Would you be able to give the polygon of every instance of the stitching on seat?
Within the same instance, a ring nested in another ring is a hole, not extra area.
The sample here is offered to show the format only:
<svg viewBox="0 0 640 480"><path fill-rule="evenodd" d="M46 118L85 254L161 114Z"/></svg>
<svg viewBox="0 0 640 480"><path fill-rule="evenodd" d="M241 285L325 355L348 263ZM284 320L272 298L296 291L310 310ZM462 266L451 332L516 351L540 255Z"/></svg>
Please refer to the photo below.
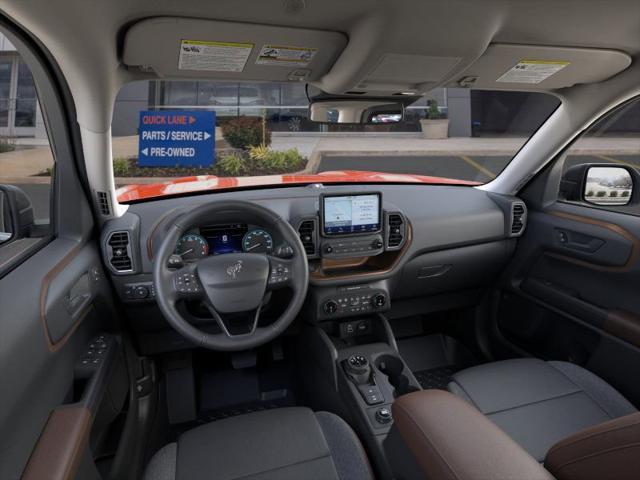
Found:
<svg viewBox="0 0 640 480"><path fill-rule="evenodd" d="M580 391L573 392L543 399L537 401L521 404L513 407L509 407L504 409L493 411L487 413L484 415L491 415L521 408L550 401L557 399L563 398L579 394L584 392L580 390Z"/></svg>
<svg viewBox="0 0 640 480"><path fill-rule="evenodd" d="M270 472L274 472L278 470L314 461L321 460L325 458L331 458L330 454L322 456L308 459L297 462L294 462L289 464L276 467L270 469L253 472L239 477L235 477L229 480L240 480L248 478L255 475L262 474Z"/></svg>
<svg viewBox="0 0 640 480"><path fill-rule="evenodd" d="M446 459L434 445L424 431L419 425L414 416L404 407L400 404L395 403L395 408L403 410L406 415L411 419L414 425L417 429L422 435L433 451L437 454L447 467L450 471L454 478L458 479L460 478L457 474L453 468Z"/></svg>
<svg viewBox="0 0 640 480"><path fill-rule="evenodd" d="M550 366L562 375L570 382L578 388L598 406L603 412L607 416L611 419L615 418L591 395L585 390L585 388L577 383L566 374L566 373L559 369L554 365L549 362L545 362ZM592 373L590 372L585 369L587 372Z"/></svg>
<svg viewBox="0 0 640 480"><path fill-rule="evenodd" d="M630 448L634 448L640 446L640 442L636 442L634 443L628 444L615 447L605 450L582 456L560 465L557 469L557 472L565 468L570 465L587 459L594 458L610 453L620 450L625 450Z"/></svg>

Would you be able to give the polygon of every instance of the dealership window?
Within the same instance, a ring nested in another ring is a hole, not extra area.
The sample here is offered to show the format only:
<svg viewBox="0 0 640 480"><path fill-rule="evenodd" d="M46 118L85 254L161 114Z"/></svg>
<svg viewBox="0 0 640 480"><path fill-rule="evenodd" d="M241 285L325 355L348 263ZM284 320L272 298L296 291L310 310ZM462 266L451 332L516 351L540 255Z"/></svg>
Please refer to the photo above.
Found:
<svg viewBox="0 0 640 480"><path fill-rule="evenodd" d="M31 73L28 67L16 53L0 56L0 135L7 136L28 136L34 133L39 114L35 87Z"/></svg>

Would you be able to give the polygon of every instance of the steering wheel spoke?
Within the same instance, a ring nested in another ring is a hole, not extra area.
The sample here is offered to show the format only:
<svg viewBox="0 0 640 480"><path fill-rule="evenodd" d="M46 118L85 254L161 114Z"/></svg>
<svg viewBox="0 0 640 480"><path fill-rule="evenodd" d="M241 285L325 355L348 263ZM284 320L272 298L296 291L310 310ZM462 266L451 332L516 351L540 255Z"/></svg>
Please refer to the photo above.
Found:
<svg viewBox="0 0 640 480"><path fill-rule="evenodd" d="M195 264L188 264L172 273L172 293L174 300L178 300L182 299L189 300L196 300L204 298L204 289L198 278Z"/></svg>
<svg viewBox="0 0 640 480"><path fill-rule="evenodd" d="M217 324L221 330L226 336L231 338L236 337L240 337L254 334L257 328L259 318L262 307L262 305L255 309L255 311L249 312L253 314L250 326L246 332L232 334L230 325L215 308L210 302L205 300L204 304L211 314Z"/></svg>
<svg viewBox="0 0 640 480"><path fill-rule="evenodd" d="M275 290L287 287L291 287L294 283L294 269L293 260L289 259L285 259L273 256L268 256L270 266L270 270L267 285L267 290Z"/></svg>

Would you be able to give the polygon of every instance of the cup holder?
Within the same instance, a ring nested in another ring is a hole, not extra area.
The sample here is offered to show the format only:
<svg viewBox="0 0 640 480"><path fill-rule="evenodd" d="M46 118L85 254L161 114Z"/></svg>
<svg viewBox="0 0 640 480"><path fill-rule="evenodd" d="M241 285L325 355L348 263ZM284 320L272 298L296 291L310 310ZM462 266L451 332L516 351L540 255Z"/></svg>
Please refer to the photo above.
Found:
<svg viewBox="0 0 640 480"><path fill-rule="evenodd" d="M394 396L396 397L419 390L420 389L410 384L409 378L403 373L404 369L404 364L400 358L392 355L382 355L375 360L375 366L380 372L387 376L389 382L394 388Z"/></svg>

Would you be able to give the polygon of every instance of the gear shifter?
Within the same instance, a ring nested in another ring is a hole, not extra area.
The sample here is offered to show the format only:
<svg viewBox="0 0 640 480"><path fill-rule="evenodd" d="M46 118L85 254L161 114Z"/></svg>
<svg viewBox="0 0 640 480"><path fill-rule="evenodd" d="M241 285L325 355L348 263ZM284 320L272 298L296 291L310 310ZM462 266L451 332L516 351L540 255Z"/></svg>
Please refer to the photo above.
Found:
<svg viewBox="0 0 640 480"><path fill-rule="evenodd" d="M360 354L354 354L343 361L344 370L351 380L355 385L362 396L367 405L374 405L384 403L384 398L379 389L376 383L375 375L372 371L371 366L367 358Z"/></svg>
<svg viewBox="0 0 640 480"><path fill-rule="evenodd" d="M348 358L345 363L345 369L354 382L358 385L368 384L371 376L371 368L367 358L359 354L355 354Z"/></svg>

